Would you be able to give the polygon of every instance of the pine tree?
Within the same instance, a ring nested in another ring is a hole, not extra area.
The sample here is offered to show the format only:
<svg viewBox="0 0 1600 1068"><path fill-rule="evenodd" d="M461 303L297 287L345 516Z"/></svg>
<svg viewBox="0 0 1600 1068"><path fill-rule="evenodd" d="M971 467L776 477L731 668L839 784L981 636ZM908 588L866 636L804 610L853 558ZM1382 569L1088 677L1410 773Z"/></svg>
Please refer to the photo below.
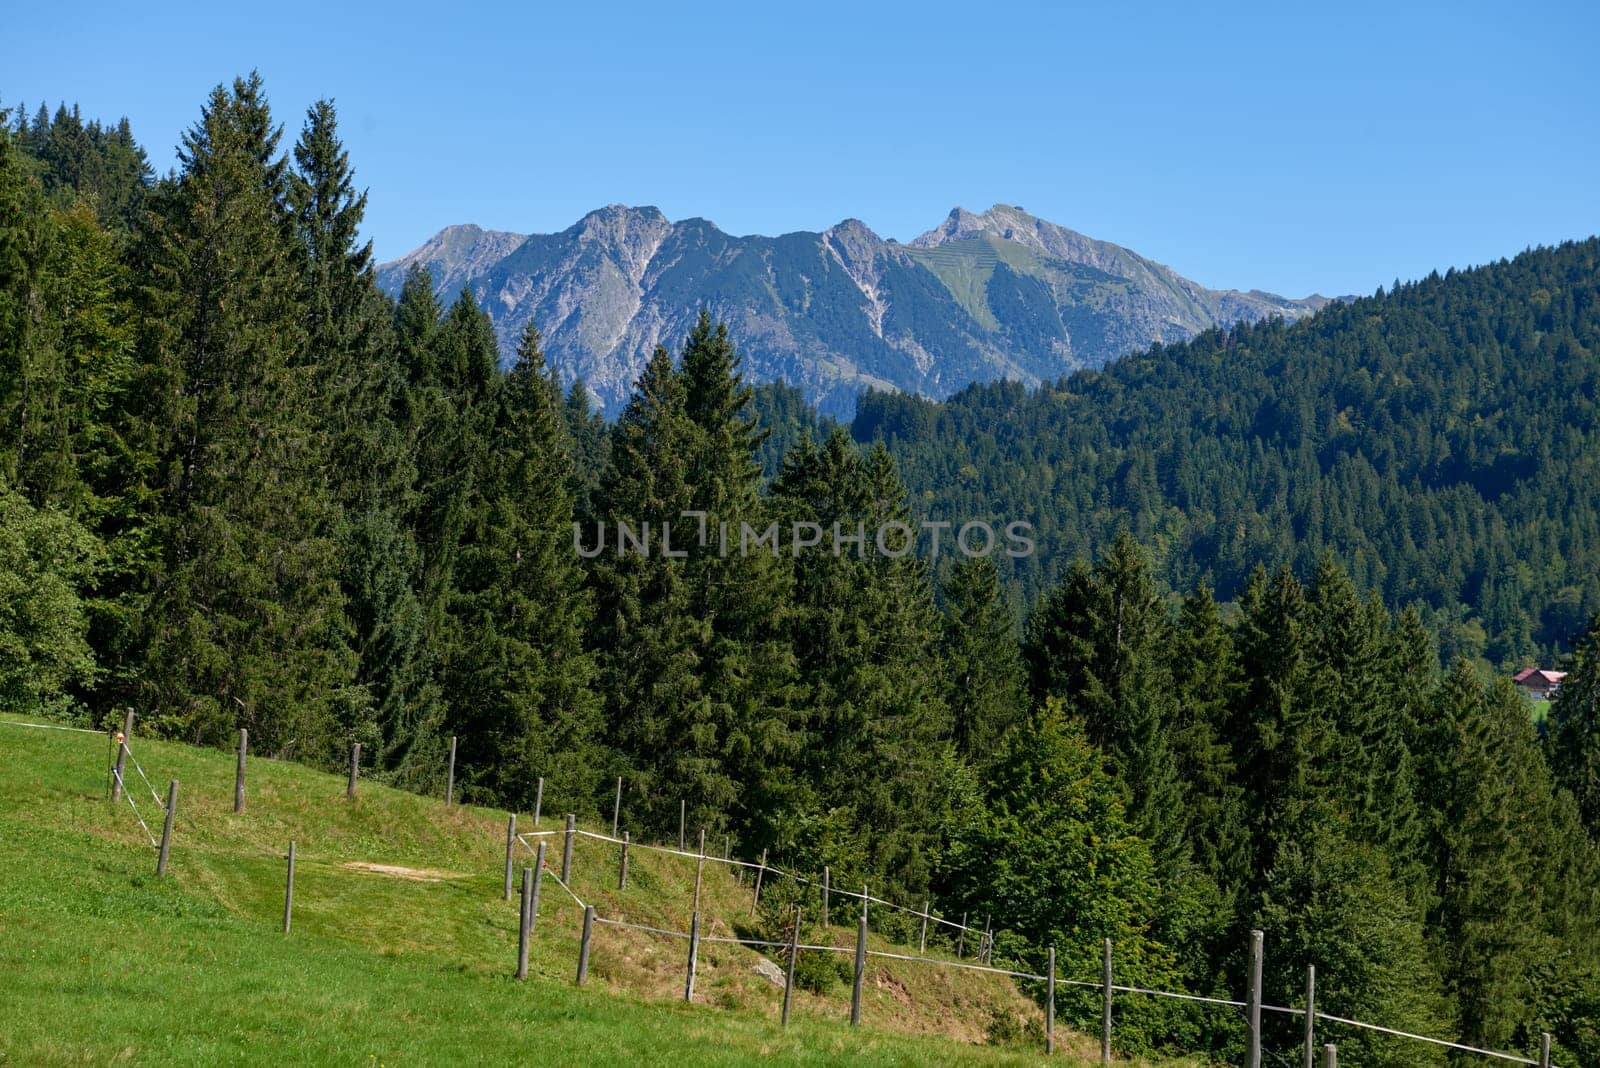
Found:
<svg viewBox="0 0 1600 1068"><path fill-rule="evenodd" d="M1141 550L1125 530L1092 572L1074 568L1040 610L1030 632L1030 655L1037 684L1049 687L1045 695L1060 697L1084 722L1089 739L1106 750L1128 795L1130 817L1165 866L1178 866L1188 861L1182 794L1172 732L1177 716L1167 655L1170 627Z"/></svg>
<svg viewBox="0 0 1600 1068"><path fill-rule="evenodd" d="M680 515L690 508L689 458L697 430L685 413L683 383L666 348L658 346L637 382L632 397L612 431L607 470L597 494L595 528L577 532L587 550L597 552L588 569L595 593L596 620L590 647L596 655L609 742L626 760L627 774L639 795L629 803L642 829L660 832L676 827L679 803L691 790L702 803L732 799L733 790L721 773L715 738L701 725L710 718L697 655L708 639L708 626L694 615L685 559L665 557L659 540L670 537L675 547L694 542L694 521ZM635 537L646 539L648 549L623 548L623 526Z"/></svg>
<svg viewBox="0 0 1600 1068"><path fill-rule="evenodd" d="M1600 615L1596 617L1585 635L1576 643L1568 674L1551 704L1547 740L1550 762L1560 784L1573 794L1583 820L1591 835L1600 841Z"/></svg>
<svg viewBox="0 0 1600 1068"><path fill-rule="evenodd" d="M460 737L457 772L464 798L478 797L513 806L532 804L532 783L541 775L560 786L552 801L566 795L594 797L603 765L593 749L599 729L598 705L589 689L593 665L581 645L590 612L572 547L571 465L560 392L545 363L537 330L530 325L524 332L512 368L494 397L494 423L483 474L475 485L448 604L456 636L453 654L444 667L450 732Z"/></svg>
<svg viewBox="0 0 1600 1068"><path fill-rule="evenodd" d="M423 613L415 592L416 548L404 518L411 507L416 475L408 446L402 395L408 384L391 333L387 306L375 286L370 242L359 240L367 194L356 193L347 153L338 137L336 113L331 101L321 100L310 108L293 152L296 168L288 174L288 201L298 240L307 333L302 360L315 393L316 417L328 440L330 490L341 511L337 532L341 579L364 706L360 720L350 725L379 767L391 764L424 684L418 660Z"/></svg>
<svg viewBox="0 0 1600 1068"><path fill-rule="evenodd" d="M328 756L350 713L351 664L332 533L336 512L323 477L327 457L313 418L309 377L296 364L305 340L292 221L285 203L286 166L258 75L216 89L180 148L181 174L163 196L144 247L150 273L142 296L141 356L147 368L141 390L147 416L160 431L156 538L161 550L150 575L140 688L157 726L195 740L218 740L236 723L248 726L264 753L289 745L312 758Z"/></svg>
<svg viewBox="0 0 1600 1068"><path fill-rule="evenodd" d="M1458 660L1434 700L1431 729L1424 734L1426 796L1429 816L1426 839L1436 903L1429 926L1459 1013L1459 1033L1467 1044L1506 1047L1528 1012L1543 902L1530 845L1539 831L1524 824L1527 807L1539 808L1533 787L1541 785L1543 764L1522 700L1514 693L1487 694L1470 664Z"/></svg>
<svg viewBox="0 0 1600 1068"><path fill-rule="evenodd" d="M988 556L964 559L952 569L944 585L945 614L940 653L946 672L946 699L951 710L953 741L959 754L982 773L1002 755L1005 735L1026 714L1027 702L1022 662L1010 612L1001 595L998 569Z"/></svg>

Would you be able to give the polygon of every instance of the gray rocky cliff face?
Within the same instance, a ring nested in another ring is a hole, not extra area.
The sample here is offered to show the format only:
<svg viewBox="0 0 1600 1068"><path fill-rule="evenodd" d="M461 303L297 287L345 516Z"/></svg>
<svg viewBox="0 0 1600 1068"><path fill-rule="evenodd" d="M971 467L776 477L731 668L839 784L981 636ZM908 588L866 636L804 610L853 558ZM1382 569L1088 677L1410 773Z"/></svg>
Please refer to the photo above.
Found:
<svg viewBox="0 0 1600 1068"><path fill-rule="evenodd" d="M1208 327L1280 315L1293 320L1317 310L1324 298L1293 300L1267 293L1209 290L1121 246L1085 236L1004 204L977 215L960 208L908 245L884 239L854 218L820 232L734 237L702 218L671 222L658 209L614 205L594 211L561 233L528 235L451 226L405 257L379 267L379 285L396 293L411 265L428 266L443 300L469 286L493 319L505 354L530 319L542 331L548 356L566 379L582 376L608 413L618 411L656 344L678 347L701 306L727 322L752 380L790 380L826 411L848 415L858 392L873 386L940 397L973 383L1009 377L1033 384L1161 342L1181 341Z"/></svg>

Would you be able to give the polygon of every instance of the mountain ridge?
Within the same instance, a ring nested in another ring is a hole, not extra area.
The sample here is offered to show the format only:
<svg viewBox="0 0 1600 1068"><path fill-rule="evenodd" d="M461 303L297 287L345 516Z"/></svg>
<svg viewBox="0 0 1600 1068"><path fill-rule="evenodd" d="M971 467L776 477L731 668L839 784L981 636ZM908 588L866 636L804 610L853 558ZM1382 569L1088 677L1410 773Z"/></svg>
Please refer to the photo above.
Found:
<svg viewBox="0 0 1600 1068"><path fill-rule="evenodd" d="M445 300L469 288L491 317L506 354L530 318L543 333L547 354L566 380L582 376L606 412L618 411L654 346L676 347L702 305L727 322L751 379L793 381L824 411L848 415L858 394L867 388L894 389L940 399L971 383L1013 378L1032 385L1161 342L1183 341L1209 327L1272 317L1301 318L1328 303L1316 294L1297 300L1264 291L1211 290L1123 246L1089 237L1002 203L979 214L955 207L941 223L907 243L881 237L860 219L848 218L821 231L734 236L701 217L672 221L656 207L613 204L593 210L565 230L551 234L523 234L463 224L444 228L417 249L378 268L379 285L396 293L411 267L426 267Z"/></svg>

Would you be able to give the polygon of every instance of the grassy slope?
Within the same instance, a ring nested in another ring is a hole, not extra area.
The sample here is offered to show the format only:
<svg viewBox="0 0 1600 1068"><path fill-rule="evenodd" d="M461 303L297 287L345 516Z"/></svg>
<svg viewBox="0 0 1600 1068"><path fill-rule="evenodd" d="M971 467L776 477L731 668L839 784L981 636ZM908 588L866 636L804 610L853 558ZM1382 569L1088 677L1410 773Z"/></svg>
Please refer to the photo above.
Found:
<svg viewBox="0 0 1600 1068"><path fill-rule="evenodd" d="M797 995L795 1022L785 1031L776 1022L780 992L750 970L757 957L745 948L704 945L695 1006L680 1003L684 943L603 926L596 934L589 988L572 987L580 909L547 879L527 984L514 982L516 906L502 900L504 813L442 804L368 783L347 803L341 779L291 764L252 759L247 814L232 815L232 756L138 739L134 750L159 789L173 776L182 782L170 878L154 878L154 855L126 804L113 811L105 800L106 741L98 736L0 726L0 1019L0 1063L215 1063L229 1061L365 1064L465 1062L513 1056L538 1063L695 1062L1010 1064L1037 1061L1036 1046L1005 1049L975 1045L996 1013L1026 1022L1037 1012L1016 990L996 977L873 960L861 1029L846 1027L848 990ZM573 888L604 915L684 930L692 892L693 863L636 851L627 893L615 892L615 846L589 841L578 845ZM748 891L710 864L704 909L711 933L730 934L748 913ZM283 853L291 837L298 848L294 933L281 934ZM434 872L434 882L370 873L349 864L380 863ZM130 768L134 798L158 834L155 802ZM1087 1054L1083 1039L1062 1034L1063 1046Z"/></svg>

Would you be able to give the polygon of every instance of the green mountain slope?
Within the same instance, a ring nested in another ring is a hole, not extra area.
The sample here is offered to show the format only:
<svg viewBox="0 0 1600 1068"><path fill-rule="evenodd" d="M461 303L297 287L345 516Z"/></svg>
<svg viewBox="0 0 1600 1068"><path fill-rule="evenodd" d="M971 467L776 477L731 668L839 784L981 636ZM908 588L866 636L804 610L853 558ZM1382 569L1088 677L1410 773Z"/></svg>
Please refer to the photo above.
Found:
<svg viewBox="0 0 1600 1068"><path fill-rule="evenodd" d="M1518 664L1561 647L1600 607L1600 241L1588 240L1418 282L1375 297L1330 306L1310 320L1216 330L1029 391L1018 384L975 386L940 404L880 393L863 397L852 428L857 439L887 438L921 512L941 519L1027 519L1039 533L1039 553L1016 566L1030 594L1038 591L1073 557L1098 551L1125 525L1153 549L1163 576L1177 590L1205 579L1230 598L1258 563L1309 572L1324 548L1334 549L1366 587L1381 591L1390 604L1423 604L1442 640L1442 652Z"/></svg>
<svg viewBox="0 0 1600 1068"><path fill-rule="evenodd" d="M517 904L502 900L504 813L440 803L363 781L354 802L345 800L343 778L276 761L251 759L246 813L232 814L233 757L221 752L136 738L134 754L162 791L171 776L182 782L169 877L156 879L154 853L128 806L105 800L107 743L102 735L0 725L0 962L8 978L0 987L0 1064L79 1063L476 1063L512 1056L544 1064L642 1063L1031 1064L1037 1007L1008 984L992 976L873 965L861 1028L848 1028L848 987L834 977L824 993L798 992L791 1028L777 1026L780 991L750 969L759 958L740 946L703 944L695 1006L682 1005L683 942L605 926L596 935L588 986L572 986L581 910L553 879L546 879L526 984L514 981ZM573 889L608 915L676 929L686 924L694 862L634 851L628 891L617 893L615 847L584 839L575 852ZM705 878L705 931L718 935L747 930L749 889L711 864ZM284 849L298 842L293 933L282 934ZM156 803L130 764L130 792L154 832L160 833ZM1018 1019L1013 1048L974 1044L1010 1013Z"/></svg>

